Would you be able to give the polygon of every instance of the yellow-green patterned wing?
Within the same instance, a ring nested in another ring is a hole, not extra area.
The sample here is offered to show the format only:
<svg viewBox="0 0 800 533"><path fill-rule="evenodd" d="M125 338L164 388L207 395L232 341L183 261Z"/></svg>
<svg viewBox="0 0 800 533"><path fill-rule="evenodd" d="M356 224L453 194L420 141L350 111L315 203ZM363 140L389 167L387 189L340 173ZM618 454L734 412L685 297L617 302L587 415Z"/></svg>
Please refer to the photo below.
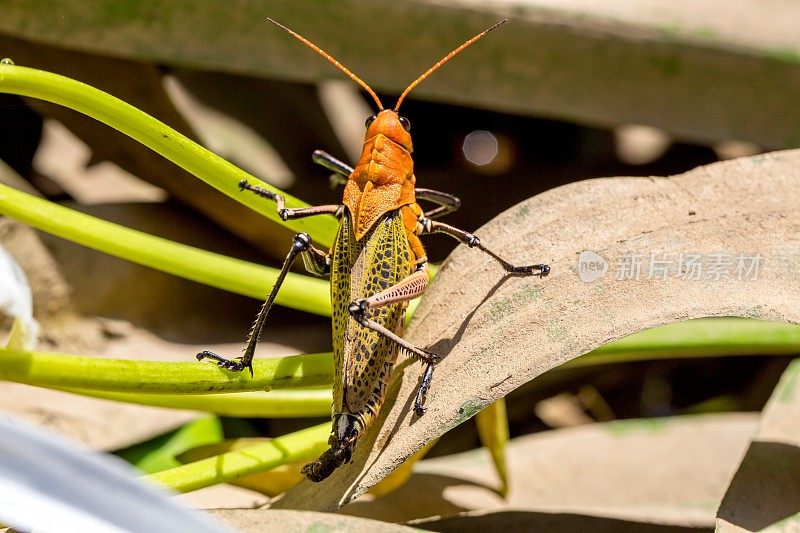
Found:
<svg viewBox="0 0 800 533"><path fill-rule="evenodd" d="M381 401L390 370L396 356L397 348L394 343L377 333L358 324L350 315L348 309L351 302L371 296L399 282L411 273L410 250L401 215L396 211L385 214L359 242L355 238L349 212L344 215L334 244L331 271L331 293L333 305L333 346L335 371L334 398L334 412L347 412L356 413ZM402 320L404 309L403 303L370 310L370 319L396 332Z"/></svg>

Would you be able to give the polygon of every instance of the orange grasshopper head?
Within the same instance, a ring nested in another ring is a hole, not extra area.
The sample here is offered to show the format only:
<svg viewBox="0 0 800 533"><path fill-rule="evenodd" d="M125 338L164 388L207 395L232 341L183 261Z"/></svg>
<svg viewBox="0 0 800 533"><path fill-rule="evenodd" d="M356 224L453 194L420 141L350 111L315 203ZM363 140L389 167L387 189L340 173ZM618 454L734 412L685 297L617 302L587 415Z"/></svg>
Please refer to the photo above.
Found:
<svg viewBox="0 0 800 533"><path fill-rule="evenodd" d="M366 140L372 138L379 134L383 134L387 138L401 146L410 153L413 151L413 147L410 132L411 127L410 122L406 117L400 116L396 110L392 109L383 109L376 115L367 118L366 125L367 130L365 136Z"/></svg>
<svg viewBox="0 0 800 533"><path fill-rule="evenodd" d="M273 20L268 18L269 21L280 27L321 55L363 88L371 96L378 106L379 113L367 120L366 140L380 133L405 148L408 152L412 152L412 143L410 133L410 122L405 117L401 117L398 113L399 108L405 98L414 88L431 74L454 56L494 29L506 22L507 18L471 38L445 56L410 84L399 97L394 109L385 109L379 98L372 88L357 76L316 45L292 30Z"/></svg>

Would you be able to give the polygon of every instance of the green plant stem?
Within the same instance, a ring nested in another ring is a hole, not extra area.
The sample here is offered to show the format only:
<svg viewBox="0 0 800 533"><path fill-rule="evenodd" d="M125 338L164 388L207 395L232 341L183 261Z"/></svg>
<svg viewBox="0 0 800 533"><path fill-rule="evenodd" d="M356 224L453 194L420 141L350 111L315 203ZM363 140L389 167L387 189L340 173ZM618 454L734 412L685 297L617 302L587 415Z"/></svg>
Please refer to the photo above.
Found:
<svg viewBox="0 0 800 533"><path fill-rule="evenodd" d="M330 386L323 389L293 390L282 390L210 394L197 394L185 395L181 394L123 393L85 389L58 389L76 394L135 404L161 407L202 411L222 416L257 418L289 418L329 416L331 412L332 396Z"/></svg>
<svg viewBox="0 0 800 533"><path fill-rule="evenodd" d="M273 439L269 442L229 452L150 475L144 478L179 492L187 492L221 483L225 483L249 475L263 472L282 465L309 459L321 453L328 447L327 440L330 433L330 423L326 423Z"/></svg>
<svg viewBox="0 0 800 533"><path fill-rule="evenodd" d="M558 368L567 368L647 360L755 355L791 355L800 353L800 325L774 323L744 318L725 317L721 318L705 318L673 323L640 332L605 345L566 363Z"/></svg>
<svg viewBox="0 0 800 533"><path fill-rule="evenodd" d="M248 391L262 391L274 388L305 387L331 384L333 379L332 359L330 353L313 354L254 360L254 378L247 371L234 373L220 368L210 362L164 362L111 359L0 349L0 379L51 388L89 389L122 393L200 394L217 392Z"/></svg>
<svg viewBox="0 0 800 533"><path fill-rule="evenodd" d="M0 184L0 213L12 217L38 229L103 252L188 279L236 293L260 299L264 299L277 279L278 270L235 259L177 243L92 217ZM276 298L278 304L322 315L330 315L329 283L325 280L289 273Z"/></svg>
<svg viewBox="0 0 800 533"><path fill-rule="evenodd" d="M83 113L135 139L232 198L275 222L284 223L278 215L273 203L264 201L252 194L242 195L238 187L239 180L246 179L252 183L284 195L287 207L303 207L308 205L245 172L142 111L104 92L72 79L49 72L14 65L0 64L0 91L49 101ZM321 216L288 221L284 224L296 231L308 232L319 245L328 246L332 244L337 225L333 217Z"/></svg>
<svg viewBox="0 0 800 533"><path fill-rule="evenodd" d="M302 355L271 359L255 359L253 379L248 373L230 373L208 362L158 362L110 359L22 351L0 348L0 379L59 389L73 389L71 392L97 394L100 390L115 395L117 400L126 400L124 393L197 394L224 392L260 391L276 388L303 387L330 385L334 379L331 353ZM738 318L715 318L676 323L638 333L600 348L566 364L560 368L660 359L710 357L741 355L791 355L800 353L800 327ZM202 400L169 400L153 396L151 405L162 401L171 403L170 407L201 409ZM256 408L254 403L246 406L249 402L266 401L256 397L248 400L246 396L240 400L242 410ZM148 402L144 394L129 397L137 403ZM212 411L223 408L219 403Z"/></svg>

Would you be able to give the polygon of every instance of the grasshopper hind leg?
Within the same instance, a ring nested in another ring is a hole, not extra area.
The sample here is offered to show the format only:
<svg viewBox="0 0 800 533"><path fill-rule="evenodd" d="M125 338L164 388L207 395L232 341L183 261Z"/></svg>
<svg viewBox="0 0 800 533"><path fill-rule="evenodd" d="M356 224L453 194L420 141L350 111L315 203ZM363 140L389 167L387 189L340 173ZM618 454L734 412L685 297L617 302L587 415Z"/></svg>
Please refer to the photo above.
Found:
<svg viewBox="0 0 800 533"><path fill-rule="evenodd" d="M428 284L427 266L423 262L417 270L398 283L371 297L354 301L349 308L350 315L362 326L372 330L392 341L397 347L401 351L426 365L420 385L415 396L414 409L417 416L422 416L425 412L424 402L432 380L434 367L441 359L438 355L413 345L382 325L370 319L370 312L383 306L395 303L408 301L424 293Z"/></svg>

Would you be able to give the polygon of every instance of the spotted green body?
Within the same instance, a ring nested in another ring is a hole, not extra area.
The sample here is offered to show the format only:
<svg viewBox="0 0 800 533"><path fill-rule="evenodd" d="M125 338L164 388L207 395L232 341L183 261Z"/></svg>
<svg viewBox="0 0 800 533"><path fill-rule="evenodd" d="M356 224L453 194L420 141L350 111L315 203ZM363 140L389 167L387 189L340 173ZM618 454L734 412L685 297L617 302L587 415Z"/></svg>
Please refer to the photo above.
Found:
<svg viewBox="0 0 800 533"><path fill-rule="evenodd" d="M390 340L376 332L357 323L348 311L350 303L379 293L407 277L415 266L400 211L392 211L380 218L362 239L356 240L349 213L344 214L332 251L331 278L331 296L333 304L333 348L335 372L333 400L334 417L344 413L354 415L359 433L365 429L378 412L397 353L397 346ZM370 318L390 330L398 332L404 316L405 304L400 303L374 309Z"/></svg>

